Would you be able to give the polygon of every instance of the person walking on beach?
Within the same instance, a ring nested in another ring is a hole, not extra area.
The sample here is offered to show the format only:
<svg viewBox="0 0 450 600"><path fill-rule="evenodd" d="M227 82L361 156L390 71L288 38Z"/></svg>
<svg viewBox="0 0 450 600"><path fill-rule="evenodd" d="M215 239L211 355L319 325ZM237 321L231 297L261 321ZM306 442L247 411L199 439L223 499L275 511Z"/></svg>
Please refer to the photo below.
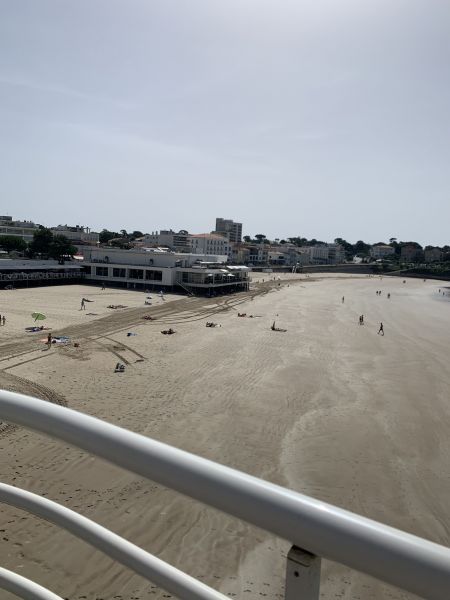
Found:
<svg viewBox="0 0 450 600"><path fill-rule="evenodd" d="M6 320L5 315L3 315L2 320L2 325L5 326Z"/></svg>
<svg viewBox="0 0 450 600"><path fill-rule="evenodd" d="M384 329L383 324L381 321L380 326L378 332L378 334L380 334L384 336Z"/></svg>
<svg viewBox="0 0 450 600"><path fill-rule="evenodd" d="M342 303L344 303L345 299L344 295L342 298Z"/></svg>
<svg viewBox="0 0 450 600"><path fill-rule="evenodd" d="M80 310L85 310L85 301L83 297L81 301L81 306Z"/></svg>
<svg viewBox="0 0 450 600"><path fill-rule="evenodd" d="M0 317L0 324L1 326L2 319L1 314Z"/></svg>
<svg viewBox="0 0 450 600"><path fill-rule="evenodd" d="M47 344L49 350L52 344L52 335L49 331L47 338Z"/></svg>

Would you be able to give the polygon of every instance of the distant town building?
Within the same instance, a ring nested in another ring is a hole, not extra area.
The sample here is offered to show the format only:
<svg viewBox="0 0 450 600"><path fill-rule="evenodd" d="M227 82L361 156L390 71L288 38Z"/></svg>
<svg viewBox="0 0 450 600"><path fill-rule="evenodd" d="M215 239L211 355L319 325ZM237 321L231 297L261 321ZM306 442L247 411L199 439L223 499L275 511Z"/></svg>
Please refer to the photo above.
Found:
<svg viewBox="0 0 450 600"><path fill-rule="evenodd" d="M16 236L21 238L27 243L32 241L34 232L38 229L38 225L33 222L29 221L17 221L13 220L11 216L0 216L0 235L12 236Z"/></svg>
<svg viewBox="0 0 450 600"><path fill-rule="evenodd" d="M443 257L443 252L440 248L436 247L429 247L424 250L424 254L425 262L427 263L434 262L438 262L442 261Z"/></svg>
<svg viewBox="0 0 450 600"><path fill-rule="evenodd" d="M268 265L268 246L264 244L251 244L248 246L249 250L249 264L257 266L260 265Z"/></svg>
<svg viewBox="0 0 450 600"><path fill-rule="evenodd" d="M233 243L235 244L230 244L231 248L231 254L230 261L234 264L241 264L245 265L249 264L250 260L250 250L248 245L240 243Z"/></svg>
<svg viewBox="0 0 450 600"><path fill-rule="evenodd" d="M345 250L340 244L333 243L327 244L328 250L328 264L340 264L345 262Z"/></svg>
<svg viewBox="0 0 450 600"><path fill-rule="evenodd" d="M391 246L383 244L376 244L370 247L369 252L370 256L376 259L381 259L391 255L395 254L395 249Z"/></svg>
<svg viewBox="0 0 450 600"><path fill-rule="evenodd" d="M76 225L77 226L59 225L50 229L54 235L62 235L69 239L72 243L76 245L95 244L99 242L99 233L93 232L87 227Z"/></svg>
<svg viewBox="0 0 450 600"><path fill-rule="evenodd" d="M334 264L340 264L345 262L345 249L339 244L331 243L333 244L327 244L304 247L300 250L309 254L310 263L319 265Z"/></svg>
<svg viewBox="0 0 450 600"><path fill-rule="evenodd" d="M268 263L271 265L285 265L286 263L286 257L284 253L285 252L280 251L278 247L274 248L269 248L267 252L268 252Z"/></svg>
<svg viewBox="0 0 450 600"><path fill-rule="evenodd" d="M226 236L230 242L239 243L242 241L242 223L235 222L232 220L220 218L216 218L216 224L215 233L223 235L227 235Z"/></svg>
<svg viewBox="0 0 450 600"><path fill-rule="evenodd" d="M408 262L420 262L423 258L423 252L421 248L413 244L406 244L401 247L401 260Z"/></svg>
<svg viewBox="0 0 450 600"><path fill-rule="evenodd" d="M329 251L327 245L319 245L315 246L305 247L304 250L309 254L310 262L313 264L328 264L329 255Z"/></svg>
<svg viewBox="0 0 450 600"><path fill-rule="evenodd" d="M158 232L153 232L150 234L145 234L139 241L141 246L156 247L166 247L173 251L182 252L189 252L191 248L189 240L189 233L185 230L181 230L176 232L171 229L169 230L162 230Z"/></svg>
<svg viewBox="0 0 450 600"><path fill-rule="evenodd" d="M196 254L215 255L213 254L225 255L229 258L233 254L229 240L225 237L217 234L190 234L188 238L190 246L192 252Z"/></svg>

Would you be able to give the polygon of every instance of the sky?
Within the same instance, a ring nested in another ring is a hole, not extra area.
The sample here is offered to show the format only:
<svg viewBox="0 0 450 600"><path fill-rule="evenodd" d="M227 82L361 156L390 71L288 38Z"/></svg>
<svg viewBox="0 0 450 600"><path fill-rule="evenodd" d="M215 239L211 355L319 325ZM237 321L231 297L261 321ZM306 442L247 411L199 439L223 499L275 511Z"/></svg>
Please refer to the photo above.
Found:
<svg viewBox="0 0 450 600"><path fill-rule="evenodd" d="M450 1L441 0L0 0L0 213L50 226L61 224L150 232L171 227L197 233L214 230L216 216L242 221L244 235L264 234L271 239L299 236L330 241L337 237L374 243L394 237L429 244L450 244Z"/></svg>

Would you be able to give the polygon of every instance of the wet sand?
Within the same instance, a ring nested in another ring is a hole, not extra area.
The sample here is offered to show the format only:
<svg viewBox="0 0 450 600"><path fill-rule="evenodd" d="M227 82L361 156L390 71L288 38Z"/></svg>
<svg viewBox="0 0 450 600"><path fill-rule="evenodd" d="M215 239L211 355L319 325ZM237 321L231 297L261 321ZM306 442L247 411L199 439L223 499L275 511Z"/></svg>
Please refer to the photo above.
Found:
<svg viewBox="0 0 450 600"><path fill-rule="evenodd" d="M7 313L7 326L0 329L0 385L61 403L176 446L446 545L450 542L448 518L450 439L450 374L448 370L450 307L437 293L439 282L390 278L327 277L322 274L306 279L266 283L271 274L254 274L253 290L265 291L251 299L252 293L211 299L167 297L167 303L144 308L142 293L69 286L0 292L0 313ZM282 597L288 543L65 445L22 429L10 429L0 437L2 480L49 497L81 512L227 594L250 597ZM0 507L2 565L33 579L67 598L120 599L162 598L166 594L63 531L11 507ZM324 598L413 598L406 594L325 561L321 589ZM31 340L23 330L30 310L48 311L47 323L80 345L43 350L37 339ZM95 323L78 311L81 296L95 298ZM111 315L102 303L123 304L131 307ZM124 374L112 373L118 359L127 364ZM163 337L159 331L171 325L178 333ZM206 319L221 323L221 328L205 328ZM380 320L384 322L385 336L376 335ZM154 314L158 321L143 321L143 314ZM270 331L273 320L285 333ZM255 315L251 318L237 318L237 311ZM358 315L364 314L365 326L358 326Z"/></svg>

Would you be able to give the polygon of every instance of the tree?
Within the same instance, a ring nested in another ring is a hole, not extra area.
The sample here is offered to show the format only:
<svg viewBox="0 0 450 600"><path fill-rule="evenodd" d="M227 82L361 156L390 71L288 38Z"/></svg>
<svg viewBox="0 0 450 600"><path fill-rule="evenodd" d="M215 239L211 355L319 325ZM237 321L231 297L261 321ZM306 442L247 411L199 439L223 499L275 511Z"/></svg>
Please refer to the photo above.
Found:
<svg viewBox="0 0 450 600"><path fill-rule="evenodd" d="M354 253L354 249L353 245L342 238L337 238L333 241L337 244L340 245L344 248L346 258L350 258Z"/></svg>
<svg viewBox="0 0 450 600"><path fill-rule="evenodd" d="M100 232L99 239L100 243L105 244L107 244L111 239L118 238L120 233L116 232L110 231L106 229L104 229Z"/></svg>
<svg viewBox="0 0 450 600"><path fill-rule="evenodd" d="M258 242L263 243L263 240L267 239L265 238L267 237L263 234L256 234L254 238L258 240Z"/></svg>
<svg viewBox="0 0 450 600"><path fill-rule="evenodd" d="M117 247L123 249L129 249L132 247L131 245L126 238L122 238L118 237L120 238L115 238L111 240L110 239L109 245L115 247Z"/></svg>
<svg viewBox="0 0 450 600"><path fill-rule="evenodd" d="M136 230L132 232L131 236L130 236L132 240L143 237L144 233L138 230Z"/></svg>
<svg viewBox="0 0 450 600"><path fill-rule="evenodd" d="M77 248L73 245L67 237L63 235L55 235L50 245L48 254L52 258L59 261L60 263L64 263L64 260L68 258L73 256L77 252Z"/></svg>
<svg viewBox="0 0 450 600"><path fill-rule="evenodd" d="M53 234L51 230L44 227L42 227L35 231L33 235L33 239L29 246L29 250L31 255L39 254L46 257L49 254L50 246L53 240Z"/></svg>
<svg viewBox="0 0 450 600"><path fill-rule="evenodd" d="M27 248L27 244L24 239L18 236L13 236L5 235L0 237L0 248L8 252L15 251L24 252Z"/></svg>
<svg viewBox="0 0 450 600"><path fill-rule="evenodd" d="M243 238L244 242L249 243L253 242L252 241L251 237L248 235L247 235L243 236Z"/></svg>
<svg viewBox="0 0 450 600"><path fill-rule="evenodd" d="M371 246L363 241L359 240L354 244L353 249L354 253L360 255L368 255Z"/></svg>
<svg viewBox="0 0 450 600"><path fill-rule="evenodd" d="M128 234L126 230L125 229L121 229L120 231L120 235L123 237L128 237Z"/></svg>

